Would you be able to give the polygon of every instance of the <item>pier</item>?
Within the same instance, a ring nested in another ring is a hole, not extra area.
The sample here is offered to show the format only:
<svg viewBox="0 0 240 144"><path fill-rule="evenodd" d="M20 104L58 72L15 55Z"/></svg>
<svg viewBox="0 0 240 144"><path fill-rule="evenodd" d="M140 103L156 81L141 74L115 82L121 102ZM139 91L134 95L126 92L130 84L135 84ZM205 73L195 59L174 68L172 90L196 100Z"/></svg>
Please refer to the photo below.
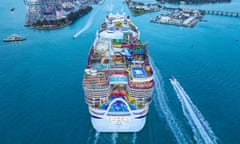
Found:
<svg viewBox="0 0 240 144"><path fill-rule="evenodd" d="M196 9L196 10L204 12L205 14L212 15L226 16L233 17L240 17L240 12L233 12L229 11L215 10L208 10ZM162 7L162 9L170 11L172 11L180 9L180 8L165 7Z"/></svg>
<svg viewBox="0 0 240 144"><path fill-rule="evenodd" d="M196 9L196 10L204 12L205 14L212 15L226 16L233 17L240 17L240 12L223 11L221 10L210 10ZM162 9L169 11L174 11L180 9L180 8L167 7L163 6Z"/></svg>

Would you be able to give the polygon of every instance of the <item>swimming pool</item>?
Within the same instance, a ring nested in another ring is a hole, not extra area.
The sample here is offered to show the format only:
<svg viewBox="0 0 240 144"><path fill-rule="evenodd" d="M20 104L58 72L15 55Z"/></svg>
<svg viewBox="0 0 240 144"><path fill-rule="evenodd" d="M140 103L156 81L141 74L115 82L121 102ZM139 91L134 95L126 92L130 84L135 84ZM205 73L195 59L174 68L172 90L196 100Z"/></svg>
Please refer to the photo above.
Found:
<svg viewBox="0 0 240 144"><path fill-rule="evenodd" d="M117 75L118 76L113 75L115 76L110 76L109 80L110 84L121 83L127 84L128 83L128 79L127 76Z"/></svg>

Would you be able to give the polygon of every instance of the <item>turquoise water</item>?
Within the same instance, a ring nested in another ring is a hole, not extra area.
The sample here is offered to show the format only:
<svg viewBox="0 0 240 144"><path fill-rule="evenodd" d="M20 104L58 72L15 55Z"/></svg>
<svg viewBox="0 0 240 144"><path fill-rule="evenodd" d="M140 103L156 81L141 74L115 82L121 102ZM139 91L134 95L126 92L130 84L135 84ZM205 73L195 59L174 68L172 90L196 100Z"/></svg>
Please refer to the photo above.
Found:
<svg viewBox="0 0 240 144"><path fill-rule="evenodd" d="M59 30L45 31L34 30L23 26L25 19L25 7L23 1L12 0L0 2L1 18L0 30L2 39L13 33L17 33L27 37L26 41L15 43L6 43L0 42L0 144L65 143L75 144L98 143L145 143L160 144L184 142L191 143L196 143L192 129L183 113L180 103L168 79L172 75L176 77L193 102L208 122L210 127L218 138L218 143L235 144L240 143L239 133L240 125L240 31L240 18L208 15L203 18L209 22L201 22L194 28L183 28L174 26L154 24L148 21L159 13L154 13L132 18L140 30L142 40L148 42L149 52L156 66L154 70L161 70L157 73L158 84L154 93L153 102L150 106L147 122L143 130L139 133L127 134L101 134L95 132L91 125L87 106L84 101L82 85L83 72L87 62L88 51L94 40L96 32L112 4L114 5L114 10L119 11L123 10L128 14L130 14L126 6L120 1L112 1L106 0L105 5L95 6L93 11L72 25ZM231 3L217 4L209 4L195 7L210 9L221 9L233 11L240 11L240 2L235 0ZM73 41L72 36L85 27L85 30ZM15 11L11 14L10 7L15 7ZM92 21L88 20L93 17Z"/></svg>

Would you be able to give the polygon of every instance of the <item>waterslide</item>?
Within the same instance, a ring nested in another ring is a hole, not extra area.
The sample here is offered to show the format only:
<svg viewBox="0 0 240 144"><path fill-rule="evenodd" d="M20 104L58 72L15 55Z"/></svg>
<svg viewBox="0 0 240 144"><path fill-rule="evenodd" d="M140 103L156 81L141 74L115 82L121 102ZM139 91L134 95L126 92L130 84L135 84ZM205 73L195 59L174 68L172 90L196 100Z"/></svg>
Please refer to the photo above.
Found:
<svg viewBox="0 0 240 144"><path fill-rule="evenodd" d="M172 78L171 76L170 81L173 87L182 106L182 108L183 112L189 123L193 132L196 143L201 144L217 144L217 138L207 122L201 113L198 109L193 103L188 95L184 90L178 81L173 77Z"/></svg>

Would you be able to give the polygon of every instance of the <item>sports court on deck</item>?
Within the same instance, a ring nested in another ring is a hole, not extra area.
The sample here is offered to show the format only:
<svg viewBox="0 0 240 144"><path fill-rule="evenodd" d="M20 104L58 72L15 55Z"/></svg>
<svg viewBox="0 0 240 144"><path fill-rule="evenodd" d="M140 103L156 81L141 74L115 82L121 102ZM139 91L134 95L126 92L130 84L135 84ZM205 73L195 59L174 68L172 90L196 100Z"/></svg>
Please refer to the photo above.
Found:
<svg viewBox="0 0 240 144"><path fill-rule="evenodd" d="M144 78L146 75L145 69L143 68L132 68L132 76L135 78Z"/></svg>

